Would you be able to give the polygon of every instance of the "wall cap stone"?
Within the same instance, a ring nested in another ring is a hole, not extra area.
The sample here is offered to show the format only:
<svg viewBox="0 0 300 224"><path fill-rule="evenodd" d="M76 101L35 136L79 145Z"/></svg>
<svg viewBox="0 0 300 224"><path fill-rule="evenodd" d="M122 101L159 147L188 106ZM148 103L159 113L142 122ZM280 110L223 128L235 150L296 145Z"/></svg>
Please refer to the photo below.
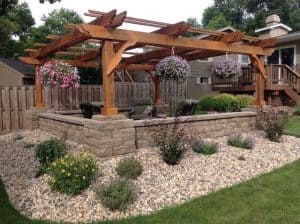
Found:
<svg viewBox="0 0 300 224"><path fill-rule="evenodd" d="M179 123L189 122L200 121L217 120L222 119L227 119L241 117L254 117L258 114L255 112L231 112L229 113L210 114L206 115L198 115L186 116L178 117L179 121ZM167 118L160 118L144 120L135 120L134 122L134 126L137 127L152 126L160 124L171 124L175 122L175 117L171 117Z"/></svg>
<svg viewBox="0 0 300 224"><path fill-rule="evenodd" d="M60 121L73 124L79 125L83 126L86 119L84 118L69 116L62 115L50 113L42 113L38 115L38 116L42 118L45 118L53 120Z"/></svg>

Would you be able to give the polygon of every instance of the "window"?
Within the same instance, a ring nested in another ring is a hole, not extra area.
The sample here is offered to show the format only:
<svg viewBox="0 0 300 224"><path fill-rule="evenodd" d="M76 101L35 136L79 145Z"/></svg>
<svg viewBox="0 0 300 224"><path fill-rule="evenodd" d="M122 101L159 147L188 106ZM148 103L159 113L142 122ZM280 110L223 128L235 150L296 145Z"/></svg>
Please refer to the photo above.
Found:
<svg viewBox="0 0 300 224"><path fill-rule="evenodd" d="M240 59L242 64L249 64L250 62L249 56L247 55L241 55L241 59Z"/></svg>
<svg viewBox="0 0 300 224"><path fill-rule="evenodd" d="M211 82L210 77L197 77L196 79L196 83L197 85L202 84L211 84Z"/></svg>

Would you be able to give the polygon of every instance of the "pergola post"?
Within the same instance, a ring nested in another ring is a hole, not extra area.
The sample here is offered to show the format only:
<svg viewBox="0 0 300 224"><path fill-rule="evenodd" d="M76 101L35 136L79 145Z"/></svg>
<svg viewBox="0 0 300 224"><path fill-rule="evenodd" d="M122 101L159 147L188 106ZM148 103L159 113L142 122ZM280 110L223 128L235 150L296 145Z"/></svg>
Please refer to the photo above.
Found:
<svg viewBox="0 0 300 224"><path fill-rule="evenodd" d="M154 77L153 80L154 81L155 93L154 104L160 104L161 100L160 91L160 79L158 77Z"/></svg>
<svg viewBox="0 0 300 224"><path fill-rule="evenodd" d="M103 89L104 105L101 111L102 116L103 115L110 116L116 115L118 114L118 110L115 106L115 85L114 78L113 71L112 71L108 68L110 63L114 56L113 43L112 41L103 41L102 50L102 67L103 85Z"/></svg>
<svg viewBox="0 0 300 224"><path fill-rule="evenodd" d="M264 60L264 56L260 56L252 55L251 57L251 61L254 68L255 68L256 73L256 77L255 96L255 104L261 107L265 105L264 95L265 85L265 76L266 72L265 71Z"/></svg>
<svg viewBox="0 0 300 224"><path fill-rule="evenodd" d="M43 96L42 89L42 85L40 81L39 75L38 74L39 66L35 66L35 108L44 108Z"/></svg>

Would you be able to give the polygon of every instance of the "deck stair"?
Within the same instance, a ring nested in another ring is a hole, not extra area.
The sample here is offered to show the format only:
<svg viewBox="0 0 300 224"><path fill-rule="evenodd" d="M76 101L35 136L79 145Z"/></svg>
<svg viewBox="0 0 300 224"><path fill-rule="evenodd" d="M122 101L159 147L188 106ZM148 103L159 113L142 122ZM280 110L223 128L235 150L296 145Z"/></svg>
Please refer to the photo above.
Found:
<svg viewBox="0 0 300 224"><path fill-rule="evenodd" d="M300 74L298 73L290 67L286 65L271 64L266 66L266 72L267 78L265 84L265 91L277 93L284 93L297 104L300 104ZM225 92L239 93L248 92L250 93L255 91L255 74L250 66L243 69L243 74L236 80L226 80L217 78L213 76L212 81L212 90L216 91Z"/></svg>

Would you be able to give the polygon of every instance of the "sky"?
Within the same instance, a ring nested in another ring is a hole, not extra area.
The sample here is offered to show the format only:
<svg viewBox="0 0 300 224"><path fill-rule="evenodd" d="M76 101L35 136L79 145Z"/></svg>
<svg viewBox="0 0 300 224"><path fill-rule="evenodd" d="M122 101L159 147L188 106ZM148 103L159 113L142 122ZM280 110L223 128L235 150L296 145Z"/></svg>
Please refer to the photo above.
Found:
<svg viewBox="0 0 300 224"><path fill-rule="evenodd" d="M170 23L175 23L181 21L186 21L187 18L192 17L197 18L198 22L201 22L202 16L204 9L212 5L214 0L186 0L182 1L176 0L177 1L163 0L149 0L145 1L139 0L64 0L53 4L45 3L40 5L39 0L22 0L19 2L27 2L37 25L42 25L41 16L46 15L54 9L58 9L62 7L72 9L81 15L86 22L89 22L92 18L84 16L83 13L87 12L90 9L106 12L116 8L118 12L127 11L127 16L153 20ZM138 29L137 26L129 25L125 25L126 28Z"/></svg>

